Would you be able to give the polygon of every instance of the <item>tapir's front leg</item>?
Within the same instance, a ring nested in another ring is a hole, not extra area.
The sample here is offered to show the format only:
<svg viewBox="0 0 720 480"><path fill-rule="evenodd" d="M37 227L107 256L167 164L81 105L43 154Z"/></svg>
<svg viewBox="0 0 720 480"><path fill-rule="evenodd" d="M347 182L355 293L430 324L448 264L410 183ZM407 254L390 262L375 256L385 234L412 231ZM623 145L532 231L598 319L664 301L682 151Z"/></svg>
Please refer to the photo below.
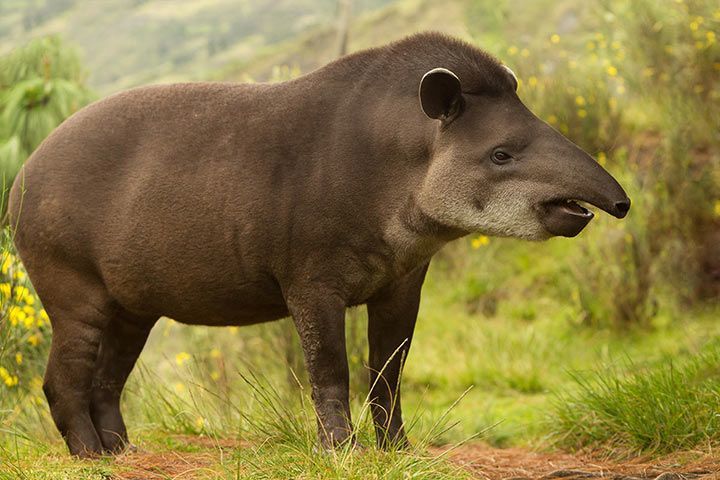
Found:
<svg viewBox="0 0 720 480"><path fill-rule="evenodd" d="M346 353L345 330L345 313L346 303L337 295L321 287L309 288L289 291L286 300L300 337L318 419L318 426L320 441L324 448L331 448L341 444L351 438L352 430L349 403L349 373Z"/></svg>
<svg viewBox="0 0 720 480"><path fill-rule="evenodd" d="M400 401L400 375L410 347L419 306L421 289L428 265L426 264L413 271L405 277L389 285L368 302L368 326L371 408L375 424L378 446L385 449L395 447L406 447L408 443L403 425Z"/></svg>

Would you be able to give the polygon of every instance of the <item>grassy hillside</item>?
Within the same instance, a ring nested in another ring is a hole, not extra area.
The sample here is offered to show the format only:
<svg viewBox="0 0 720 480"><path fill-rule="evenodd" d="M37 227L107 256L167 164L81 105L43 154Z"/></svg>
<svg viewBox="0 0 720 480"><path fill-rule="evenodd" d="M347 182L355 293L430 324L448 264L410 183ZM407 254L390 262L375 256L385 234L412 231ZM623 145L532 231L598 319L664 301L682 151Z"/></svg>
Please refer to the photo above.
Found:
<svg viewBox="0 0 720 480"><path fill-rule="evenodd" d="M319 27L329 30L334 28L337 0L188 0L177 2L158 0L113 0L95 1L59 0L4 0L0 5L0 53L25 43L30 39L47 34L57 34L78 45L89 72L89 84L103 94L142 83L188 79L200 79L229 62L247 60L254 57L258 51ZM357 15L371 11L393 0L358 0L353 7Z"/></svg>
<svg viewBox="0 0 720 480"><path fill-rule="evenodd" d="M355 16L350 27L349 50L353 51L381 45L413 33L428 30L436 30L464 38L470 38L467 22L468 7L471 2L463 0L453 0L445 2L438 2L430 0L399 0L383 8ZM334 59L336 55L334 29L327 27L319 27L277 44L259 50L255 56L244 61L232 61L216 74L215 78L241 81L249 79L262 80L277 77L277 67L285 66L297 72L308 72Z"/></svg>

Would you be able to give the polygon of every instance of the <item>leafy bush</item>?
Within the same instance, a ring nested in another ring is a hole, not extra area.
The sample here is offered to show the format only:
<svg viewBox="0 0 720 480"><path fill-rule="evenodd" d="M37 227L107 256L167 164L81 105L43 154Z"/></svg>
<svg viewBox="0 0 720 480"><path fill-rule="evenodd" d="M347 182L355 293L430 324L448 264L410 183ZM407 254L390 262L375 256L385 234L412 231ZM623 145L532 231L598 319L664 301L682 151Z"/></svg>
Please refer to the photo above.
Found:
<svg viewBox="0 0 720 480"><path fill-rule="evenodd" d="M42 141L46 136L66 118L90 101L92 96L84 85L84 74L75 50L63 45L57 37L48 37L38 39L0 58L0 171L6 187L10 185L26 158Z"/></svg>

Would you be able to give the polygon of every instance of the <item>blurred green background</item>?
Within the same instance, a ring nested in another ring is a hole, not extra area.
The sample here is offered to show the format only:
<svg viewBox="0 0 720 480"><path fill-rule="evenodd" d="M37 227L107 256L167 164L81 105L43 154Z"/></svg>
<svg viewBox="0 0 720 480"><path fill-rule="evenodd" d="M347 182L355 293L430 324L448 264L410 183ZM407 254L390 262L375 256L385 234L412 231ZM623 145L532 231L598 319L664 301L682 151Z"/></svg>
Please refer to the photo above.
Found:
<svg viewBox="0 0 720 480"><path fill-rule="evenodd" d="M712 0L602 0L595 2L499 0L277 0L111 0L84 2L73 0L0 1L0 168L7 188L25 159L60 121L91 101L128 87L149 83L195 80L282 81L315 69L339 56L346 34L348 52L379 45L417 31L438 30L457 36L493 53L520 76L519 95L534 112L596 157L625 187L634 203L630 215L622 223L600 214L579 237L536 244L477 236L450 244L434 259L424 293L418 328L403 380L407 419L412 421L411 438L421 444L449 444L474 436L494 445L575 450L588 447L623 455L712 450L720 439L720 142L720 6ZM312 463L312 448L283 450L283 445L310 445L313 420L307 414L307 387L296 335L288 321L240 329L185 327L166 319L157 325L123 400L132 438L149 448L176 448L168 434L276 439L254 453L237 453L230 459L255 465L271 479L290 463L321 477L365 478L371 461L412 469L396 457L366 459L358 464ZM46 459L62 457L63 446L51 423L40 387L51 336L48 320L12 248L10 231L4 230L0 276L0 457L10 475L28 471L51 479ZM362 417L366 386L365 309L349 311L348 334L355 411ZM242 378L256 374L268 389L258 391ZM233 465L220 462L219 470L230 477ZM361 437L369 432L367 421L360 420ZM107 466L83 474L103 475ZM436 479L444 467L432 463Z"/></svg>

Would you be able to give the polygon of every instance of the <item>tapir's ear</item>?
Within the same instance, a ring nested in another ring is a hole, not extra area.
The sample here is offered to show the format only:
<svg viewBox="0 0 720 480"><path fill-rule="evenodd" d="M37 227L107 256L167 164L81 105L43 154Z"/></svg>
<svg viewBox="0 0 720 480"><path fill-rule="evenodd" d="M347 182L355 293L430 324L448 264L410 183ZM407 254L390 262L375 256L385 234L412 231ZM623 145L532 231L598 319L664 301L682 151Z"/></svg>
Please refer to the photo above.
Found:
<svg viewBox="0 0 720 480"><path fill-rule="evenodd" d="M519 83L517 77L513 71L512 69L505 65L501 65L505 70L510 78L514 85L514 90L517 91Z"/></svg>
<svg viewBox="0 0 720 480"><path fill-rule="evenodd" d="M443 68L436 68L427 72L422 78L419 89L419 97L422 109L427 116L433 119L438 119L444 121L450 121L456 117L461 113L463 106L463 100L460 80L454 73L447 69Z"/></svg>

